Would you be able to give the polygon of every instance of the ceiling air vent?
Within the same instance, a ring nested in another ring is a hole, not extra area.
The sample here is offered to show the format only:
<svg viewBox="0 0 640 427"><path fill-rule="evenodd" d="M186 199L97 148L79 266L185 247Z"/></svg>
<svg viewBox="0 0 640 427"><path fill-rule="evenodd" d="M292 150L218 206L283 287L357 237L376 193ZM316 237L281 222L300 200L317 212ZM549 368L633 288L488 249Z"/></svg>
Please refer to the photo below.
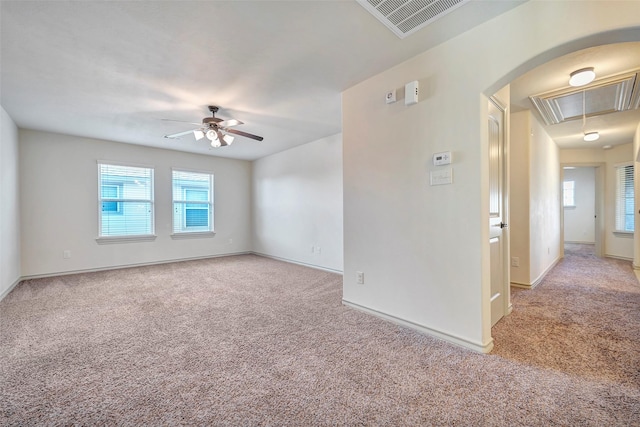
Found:
<svg viewBox="0 0 640 427"><path fill-rule="evenodd" d="M640 109L640 71L635 71L612 77L598 80L586 87L578 89L571 87L534 96L530 96L530 100L537 109L547 125L556 124L581 118L601 115L628 110Z"/></svg>
<svg viewBox="0 0 640 427"><path fill-rule="evenodd" d="M426 26L430 23L442 17L470 0L357 0L357 2L395 33L399 38L404 38Z"/></svg>

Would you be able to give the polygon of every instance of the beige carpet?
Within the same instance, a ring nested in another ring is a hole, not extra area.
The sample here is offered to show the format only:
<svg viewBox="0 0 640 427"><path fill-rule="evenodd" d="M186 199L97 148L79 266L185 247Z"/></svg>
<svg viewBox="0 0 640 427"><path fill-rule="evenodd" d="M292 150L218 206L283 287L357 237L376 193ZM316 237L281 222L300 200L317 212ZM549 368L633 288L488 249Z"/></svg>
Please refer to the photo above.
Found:
<svg viewBox="0 0 640 427"><path fill-rule="evenodd" d="M514 292L514 313L494 326L495 350L491 355L478 354L388 323L341 305L341 276L251 255L25 281L0 303L0 425L196 425L281 426L334 425L583 426L640 425L640 289L628 262L567 256L535 290Z"/></svg>

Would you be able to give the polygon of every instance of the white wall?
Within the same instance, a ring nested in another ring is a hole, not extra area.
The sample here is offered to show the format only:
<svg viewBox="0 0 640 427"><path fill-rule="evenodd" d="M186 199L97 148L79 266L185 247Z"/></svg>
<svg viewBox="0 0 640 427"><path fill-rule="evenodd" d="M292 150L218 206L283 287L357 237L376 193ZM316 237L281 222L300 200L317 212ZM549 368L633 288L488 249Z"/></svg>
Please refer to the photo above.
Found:
<svg viewBox="0 0 640 427"><path fill-rule="evenodd" d="M561 193L559 150L556 144L548 135L536 117L532 115L532 131L530 147L530 284L536 284L544 275L560 258L561 248L560 215Z"/></svg>
<svg viewBox="0 0 640 427"><path fill-rule="evenodd" d="M511 114L511 177L510 206L511 212L510 223L511 249L510 256L519 258L519 266L511 266L511 283L528 286L535 285L556 262L560 256L560 195L559 152L557 145L548 135L535 116L528 110Z"/></svg>
<svg viewBox="0 0 640 427"><path fill-rule="evenodd" d="M20 238L19 173L18 162L19 154L18 131L16 125L4 109L0 106L0 300L15 285L21 275L20 252Z"/></svg>
<svg viewBox="0 0 640 427"><path fill-rule="evenodd" d="M558 2L530 1L461 35L365 81L343 92L343 129L345 260L343 297L346 303L481 351L490 351L492 344L489 306L490 280L488 230L488 195L487 98L482 94L491 94L517 76L550 59L598 42L588 37L615 29L640 26L640 3L634 2ZM453 185L429 186L432 154L446 150L453 151ZM412 80L419 80L422 101L407 108L402 101L389 105L384 104L384 94L391 88L400 88ZM544 261L556 255L557 242L539 242L545 246ZM365 284L356 284L356 271L364 272ZM615 34L607 33L607 40L616 39ZM550 232L555 225L542 223ZM559 171L549 181L558 180Z"/></svg>
<svg viewBox="0 0 640 427"><path fill-rule="evenodd" d="M529 110L511 114L510 157L510 215L509 222L510 244L510 257L518 259L518 266L510 265L510 279L512 283L530 285L530 184L530 152L531 114Z"/></svg>
<svg viewBox="0 0 640 427"><path fill-rule="evenodd" d="M564 181L574 181L575 185L574 195L575 201L575 206L571 207L564 207L564 241L576 243L595 243L595 171L594 167L577 167L576 169L564 169Z"/></svg>
<svg viewBox="0 0 640 427"><path fill-rule="evenodd" d="M342 179L342 133L263 158L253 162L252 188L253 224L253 250L258 253L287 260L341 272L343 268Z"/></svg>
<svg viewBox="0 0 640 427"><path fill-rule="evenodd" d="M251 251L251 211L250 190L251 163L247 162L105 141L20 129L20 164L22 228L22 273L24 277L211 256ZM97 160L104 160L154 166L155 184L155 224L157 239L152 242L118 243L98 245L95 239L98 235ZM215 237L171 240L171 167L213 172L215 178L214 187ZM64 250L71 250L71 259L63 259Z"/></svg>
<svg viewBox="0 0 640 427"><path fill-rule="evenodd" d="M605 163L605 189L604 200L605 210L604 214L605 228L603 252L605 256L627 259L632 260L634 256L634 240L633 235L614 234L615 226L615 194L616 188L615 165L619 163L630 162L634 160L634 154L633 141L626 144L616 146L609 150L595 149L564 149L560 151L560 160L563 165L589 165L595 163Z"/></svg>

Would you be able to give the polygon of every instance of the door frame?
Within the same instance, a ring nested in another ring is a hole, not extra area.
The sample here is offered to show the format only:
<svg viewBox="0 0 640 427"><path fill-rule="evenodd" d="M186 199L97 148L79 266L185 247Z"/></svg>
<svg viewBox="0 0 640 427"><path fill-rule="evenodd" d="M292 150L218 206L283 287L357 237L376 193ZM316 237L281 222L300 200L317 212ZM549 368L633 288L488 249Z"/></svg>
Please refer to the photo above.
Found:
<svg viewBox="0 0 640 427"><path fill-rule="evenodd" d="M602 162L590 162L586 163L574 162L560 163L560 193L562 202L564 175L564 167L594 167L595 183L594 187L595 193L595 255L600 258L604 257L605 249L604 251L605 227L604 219L605 207L604 193L605 189L605 169L606 163ZM562 259L564 256L564 243L565 239L564 220L564 208L563 203L560 203L560 235L561 239L560 256Z"/></svg>
<svg viewBox="0 0 640 427"><path fill-rule="evenodd" d="M501 167L502 169L503 190L502 199L502 220L508 226L502 229L502 267L504 315L507 316L512 312L513 308L511 301L510 284L510 230L509 226L510 222L509 207L510 181L510 112L509 105L502 101L495 95L488 98L488 101L493 103L498 109L502 111L504 128L503 132L502 163Z"/></svg>

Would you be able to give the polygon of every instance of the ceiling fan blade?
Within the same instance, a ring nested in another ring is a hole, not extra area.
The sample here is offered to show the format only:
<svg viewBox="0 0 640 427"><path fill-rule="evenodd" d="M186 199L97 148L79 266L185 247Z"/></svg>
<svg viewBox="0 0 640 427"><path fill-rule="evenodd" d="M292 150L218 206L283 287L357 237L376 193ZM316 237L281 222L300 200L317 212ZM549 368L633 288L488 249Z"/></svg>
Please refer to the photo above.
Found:
<svg viewBox="0 0 640 427"><path fill-rule="evenodd" d="M187 123L195 125L200 125L203 123L190 122L178 120L168 119L161 119L161 121L179 122L180 123Z"/></svg>
<svg viewBox="0 0 640 427"><path fill-rule="evenodd" d="M225 120L218 123L218 126L225 128L244 124L243 122L235 119L228 119L230 120Z"/></svg>
<svg viewBox="0 0 640 427"><path fill-rule="evenodd" d="M224 131L229 133L234 134L253 139L258 141L262 141L264 139L263 137L252 134L245 132L233 129L231 129L223 128Z"/></svg>
<svg viewBox="0 0 640 427"><path fill-rule="evenodd" d="M191 135L194 131L198 130L202 130L200 129L192 129L194 130L190 130L173 134L169 135L165 135L164 138L173 139L180 139L180 137L187 135L191 133Z"/></svg>

